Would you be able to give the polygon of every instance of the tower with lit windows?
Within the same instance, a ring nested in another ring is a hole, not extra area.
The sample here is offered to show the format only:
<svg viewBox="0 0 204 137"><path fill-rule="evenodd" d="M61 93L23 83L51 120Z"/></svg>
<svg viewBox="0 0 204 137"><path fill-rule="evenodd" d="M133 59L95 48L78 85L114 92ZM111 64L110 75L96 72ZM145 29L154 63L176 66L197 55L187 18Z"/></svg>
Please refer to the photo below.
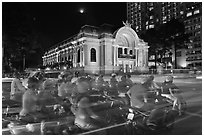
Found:
<svg viewBox="0 0 204 137"><path fill-rule="evenodd" d="M132 27L137 33L139 35L147 30L151 28L155 28L158 24L163 24L169 21L173 18L177 19L183 22L184 22L185 28L185 32L191 35L190 36L191 43L188 44L188 49L184 49L186 51L178 50L177 57L177 65L181 67L197 67L202 66L202 55L201 53L202 49L201 42L201 38L202 30L201 32L202 12L201 8L203 3L199 2L128 2L127 5L127 16L128 22L132 23Z"/></svg>

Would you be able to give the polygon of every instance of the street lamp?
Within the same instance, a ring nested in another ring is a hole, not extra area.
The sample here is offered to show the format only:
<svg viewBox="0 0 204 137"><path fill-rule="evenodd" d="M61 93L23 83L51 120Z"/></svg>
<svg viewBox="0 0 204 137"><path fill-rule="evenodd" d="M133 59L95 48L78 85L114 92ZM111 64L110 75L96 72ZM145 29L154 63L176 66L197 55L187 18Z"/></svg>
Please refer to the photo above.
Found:
<svg viewBox="0 0 204 137"><path fill-rule="evenodd" d="M25 70L25 53L23 56L23 70Z"/></svg>

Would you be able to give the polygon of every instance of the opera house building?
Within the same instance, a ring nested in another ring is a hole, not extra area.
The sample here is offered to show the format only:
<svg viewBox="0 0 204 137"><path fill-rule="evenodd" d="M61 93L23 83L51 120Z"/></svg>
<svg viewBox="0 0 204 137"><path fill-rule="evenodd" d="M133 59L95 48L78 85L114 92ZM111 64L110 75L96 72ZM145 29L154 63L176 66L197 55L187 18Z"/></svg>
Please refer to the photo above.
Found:
<svg viewBox="0 0 204 137"><path fill-rule="evenodd" d="M144 71L148 71L148 49L149 47L147 43L140 39L134 30L132 29L130 24L123 22L124 26L112 32L109 30L110 25L104 24L99 27L92 26L88 25L81 27L79 33L63 41L58 43L45 52L43 56L43 66L56 66L56 64L64 64L68 67L75 70L90 74L90 73L99 74L97 73L104 74L116 73L120 71L125 72Z"/></svg>

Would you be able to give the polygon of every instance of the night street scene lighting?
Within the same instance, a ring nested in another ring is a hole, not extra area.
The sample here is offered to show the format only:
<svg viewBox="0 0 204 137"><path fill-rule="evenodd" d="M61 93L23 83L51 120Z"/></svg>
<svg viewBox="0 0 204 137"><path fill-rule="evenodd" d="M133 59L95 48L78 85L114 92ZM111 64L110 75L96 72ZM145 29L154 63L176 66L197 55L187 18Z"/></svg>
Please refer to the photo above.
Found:
<svg viewBox="0 0 204 137"><path fill-rule="evenodd" d="M197 2L2 2L2 135L11 135L202 135L202 48L201 44L202 28L202 2Z"/></svg>

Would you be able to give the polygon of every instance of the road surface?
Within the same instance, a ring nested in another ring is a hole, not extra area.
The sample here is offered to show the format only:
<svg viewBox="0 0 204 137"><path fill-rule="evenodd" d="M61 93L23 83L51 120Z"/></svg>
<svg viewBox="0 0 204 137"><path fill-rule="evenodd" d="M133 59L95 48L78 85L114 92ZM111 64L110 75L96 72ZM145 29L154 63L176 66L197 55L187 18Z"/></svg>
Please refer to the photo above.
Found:
<svg viewBox="0 0 204 137"><path fill-rule="evenodd" d="M186 114L180 118L176 121L174 129L171 134L172 135L202 135L202 81L200 80L190 79L192 80L187 79L189 80L181 80L184 82L175 84L182 90L184 99L185 99L187 103L187 107Z"/></svg>

